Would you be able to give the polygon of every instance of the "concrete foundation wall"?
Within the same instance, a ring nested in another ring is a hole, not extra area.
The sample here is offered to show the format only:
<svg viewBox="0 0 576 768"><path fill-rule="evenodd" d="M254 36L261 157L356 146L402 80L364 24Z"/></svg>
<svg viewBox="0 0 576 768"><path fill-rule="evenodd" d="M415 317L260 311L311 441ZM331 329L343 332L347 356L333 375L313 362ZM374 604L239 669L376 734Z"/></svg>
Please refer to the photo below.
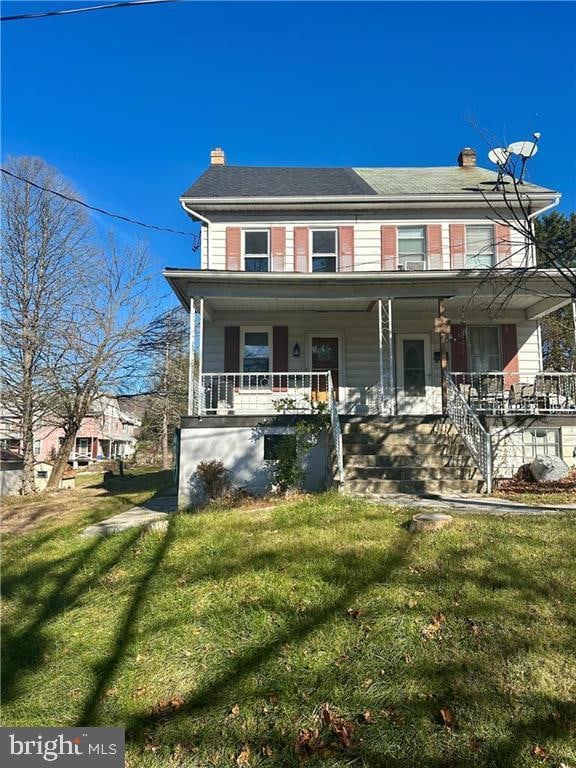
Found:
<svg viewBox="0 0 576 768"><path fill-rule="evenodd" d="M270 464L264 460L264 434L290 433L290 427L226 426L207 426L188 428L183 425L181 431L179 477L179 507L182 508L203 502L204 494L195 469L201 461L218 460L224 464L234 485L257 495L265 494L271 487L272 476ZM323 438L309 453L305 463L305 489L312 491L325 489L327 483L327 440Z"/></svg>

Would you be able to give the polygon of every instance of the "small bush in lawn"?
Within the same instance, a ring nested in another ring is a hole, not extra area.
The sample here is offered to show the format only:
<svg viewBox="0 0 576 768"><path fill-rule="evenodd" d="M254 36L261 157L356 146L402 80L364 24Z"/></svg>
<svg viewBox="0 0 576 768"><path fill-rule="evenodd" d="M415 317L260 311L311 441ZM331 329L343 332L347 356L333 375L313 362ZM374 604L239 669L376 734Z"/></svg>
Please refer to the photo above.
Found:
<svg viewBox="0 0 576 768"><path fill-rule="evenodd" d="M196 469L197 475L202 484L207 500L221 499L228 495L230 488L230 481L228 471L222 462L217 460L212 460L199 463Z"/></svg>

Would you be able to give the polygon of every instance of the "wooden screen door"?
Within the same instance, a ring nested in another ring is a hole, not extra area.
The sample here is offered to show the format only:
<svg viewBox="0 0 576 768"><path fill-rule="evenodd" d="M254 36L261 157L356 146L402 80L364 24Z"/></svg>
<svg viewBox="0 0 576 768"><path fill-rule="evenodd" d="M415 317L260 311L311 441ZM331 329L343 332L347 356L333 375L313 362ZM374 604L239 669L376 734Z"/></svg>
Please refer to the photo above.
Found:
<svg viewBox="0 0 576 768"><path fill-rule="evenodd" d="M339 345L338 338L334 337L313 337L311 341L311 356L312 372L320 372L331 371L336 400L338 400L339 386ZM318 402L327 402L327 385L324 377L313 377L312 386L312 400Z"/></svg>

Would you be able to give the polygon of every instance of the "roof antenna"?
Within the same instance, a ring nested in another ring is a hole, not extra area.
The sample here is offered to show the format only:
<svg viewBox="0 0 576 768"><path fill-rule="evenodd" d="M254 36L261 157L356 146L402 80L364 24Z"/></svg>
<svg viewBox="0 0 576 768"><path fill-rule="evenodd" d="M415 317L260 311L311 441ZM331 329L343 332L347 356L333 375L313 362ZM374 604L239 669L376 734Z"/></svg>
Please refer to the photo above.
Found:
<svg viewBox="0 0 576 768"><path fill-rule="evenodd" d="M534 141L520 141L509 144L507 148L497 148L492 150L487 154L490 161L498 166L499 170L498 176L494 190L500 190L504 185L504 175L513 176L513 170L508 163L512 155L516 155L520 157L521 161L521 168L517 183L522 185L524 182L526 164L529 159L535 156L538 150L537 144L541 136L541 132L534 132L533 137Z"/></svg>

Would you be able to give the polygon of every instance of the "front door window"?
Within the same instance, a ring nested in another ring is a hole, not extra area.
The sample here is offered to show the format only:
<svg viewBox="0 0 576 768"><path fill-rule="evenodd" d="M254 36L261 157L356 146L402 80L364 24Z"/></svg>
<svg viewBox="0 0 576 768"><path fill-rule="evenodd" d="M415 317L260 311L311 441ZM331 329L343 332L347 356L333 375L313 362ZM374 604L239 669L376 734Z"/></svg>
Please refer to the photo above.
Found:
<svg viewBox="0 0 576 768"><path fill-rule="evenodd" d="M426 394L426 375L425 352L424 341L421 339L403 339L403 346L404 393L407 397L424 397Z"/></svg>
<svg viewBox="0 0 576 768"><path fill-rule="evenodd" d="M338 338L331 338L317 337L312 339L312 372L324 372L328 371L331 373L336 399L338 399L339 377L339 361ZM319 401L323 402L327 400L326 383L323 377L314 377L313 384L313 396Z"/></svg>

